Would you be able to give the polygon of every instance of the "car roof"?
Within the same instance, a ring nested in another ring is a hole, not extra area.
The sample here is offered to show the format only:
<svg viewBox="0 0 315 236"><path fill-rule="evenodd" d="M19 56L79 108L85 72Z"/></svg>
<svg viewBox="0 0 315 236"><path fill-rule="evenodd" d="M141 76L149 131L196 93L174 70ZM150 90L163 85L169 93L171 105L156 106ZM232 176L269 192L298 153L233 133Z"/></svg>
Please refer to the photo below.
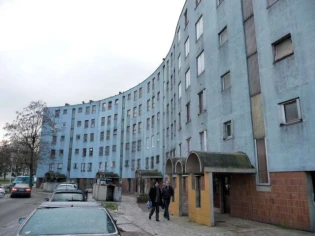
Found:
<svg viewBox="0 0 315 236"><path fill-rule="evenodd" d="M78 189L57 189L53 192L58 193L78 193L83 194L83 191L82 191Z"/></svg>
<svg viewBox="0 0 315 236"><path fill-rule="evenodd" d="M103 208L106 210L100 203L91 201L92 202L44 202L37 208L61 208L76 207L83 208L81 207L96 208Z"/></svg>

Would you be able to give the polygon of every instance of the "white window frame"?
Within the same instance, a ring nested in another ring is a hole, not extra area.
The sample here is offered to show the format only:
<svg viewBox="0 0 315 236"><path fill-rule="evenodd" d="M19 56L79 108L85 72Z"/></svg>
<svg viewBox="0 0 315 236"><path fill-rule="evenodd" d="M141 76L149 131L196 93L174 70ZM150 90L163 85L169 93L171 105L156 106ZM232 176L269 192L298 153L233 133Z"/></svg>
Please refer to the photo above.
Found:
<svg viewBox="0 0 315 236"><path fill-rule="evenodd" d="M274 43L272 44L274 53L274 62L276 62L286 58L294 54L294 49L292 39L290 34L288 34L280 39ZM282 48L282 50L287 50L288 53L283 53L279 55L278 49L279 51L281 48L281 46L285 46L285 42L286 42L289 41L291 42L291 44L286 46L292 46L288 49L289 48L284 49ZM290 51L288 51L289 50L290 48Z"/></svg>
<svg viewBox="0 0 315 236"><path fill-rule="evenodd" d="M197 60L197 76L200 76L205 70L205 64L204 51L203 51L198 55Z"/></svg>
<svg viewBox="0 0 315 236"><path fill-rule="evenodd" d="M205 130L199 133L200 139L200 150L203 151L207 151L207 131Z"/></svg>
<svg viewBox="0 0 315 236"><path fill-rule="evenodd" d="M155 147L155 136L153 134L151 138L151 143L152 147Z"/></svg>
<svg viewBox="0 0 315 236"><path fill-rule="evenodd" d="M149 149L151 145L150 142L150 137L147 137L146 140L146 148Z"/></svg>
<svg viewBox="0 0 315 236"><path fill-rule="evenodd" d="M220 46L223 46L228 40L228 34L227 25L226 28L225 26L219 34L219 40ZM226 36L225 38L222 36Z"/></svg>
<svg viewBox="0 0 315 236"><path fill-rule="evenodd" d="M180 43L181 36L180 27L179 27L177 31L177 42Z"/></svg>
<svg viewBox="0 0 315 236"><path fill-rule="evenodd" d="M190 68L186 71L185 76L185 85L186 89L190 86L191 82Z"/></svg>
<svg viewBox="0 0 315 236"><path fill-rule="evenodd" d="M187 57L188 56L190 51L190 49L189 45L190 47L189 42L189 37L188 37L185 42L185 57Z"/></svg>
<svg viewBox="0 0 315 236"><path fill-rule="evenodd" d="M186 139L187 145L187 153L190 153L191 149L191 137Z"/></svg>
<svg viewBox="0 0 315 236"><path fill-rule="evenodd" d="M297 123L302 121L301 111L300 104L300 100L299 98L295 98L278 104L278 112L280 121L280 125L284 125ZM285 105L289 104L295 101L296 102L298 117L297 119L289 121L286 120L285 109Z"/></svg>
<svg viewBox="0 0 315 236"><path fill-rule="evenodd" d="M200 91L198 95L199 107L199 114L201 114L206 111L206 91L204 88L201 92ZM202 96L201 98L199 97Z"/></svg>
<svg viewBox="0 0 315 236"><path fill-rule="evenodd" d="M200 40L199 39L203 34L203 16L201 16L198 20L195 26L196 28L196 41Z"/></svg>
<svg viewBox="0 0 315 236"><path fill-rule="evenodd" d="M178 85L178 99L180 99L182 95L181 86L181 81Z"/></svg>
<svg viewBox="0 0 315 236"><path fill-rule="evenodd" d="M221 76L222 91L223 91L227 90L231 88L231 78L230 71ZM229 78L230 84L230 85L228 88L226 85L226 79Z"/></svg>
<svg viewBox="0 0 315 236"><path fill-rule="evenodd" d="M178 57L178 70L182 69L181 68L181 53Z"/></svg>
<svg viewBox="0 0 315 236"><path fill-rule="evenodd" d="M233 138L233 124L232 120L230 120L225 122L224 121L223 128L224 136L224 140L227 140ZM227 130L227 126L230 125L231 134L229 135L228 136Z"/></svg>

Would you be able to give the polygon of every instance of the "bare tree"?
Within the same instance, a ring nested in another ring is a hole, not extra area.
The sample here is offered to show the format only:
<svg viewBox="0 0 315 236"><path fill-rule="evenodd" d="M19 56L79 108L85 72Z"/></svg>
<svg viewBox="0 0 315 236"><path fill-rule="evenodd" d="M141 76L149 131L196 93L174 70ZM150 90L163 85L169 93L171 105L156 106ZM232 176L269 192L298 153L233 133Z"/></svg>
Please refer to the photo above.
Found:
<svg viewBox="0 0 315 236"><path fill-rule="evenodd" d="M11 152L12 150L10 146L8 141L3 141L0 146L0 175L3 175L3 179L5 180L7 174L10 170L11 166Z"/></svg>
<svg viewBox="0 0 315 236"><path fill-rule="evenodd" d="M46 103L39 101L33 101L21 112L16 112L17 116L15 120L11 123L6 123L4 129L7 133L6 136L10 138L12 144L14 144L15 149L15 153L19 159L20 163L25 165L29 168L30 174L30 187L32 187L32 184L35 167L37 163L39 154L40 144L42 147L41 138L42 135L48 135L52 132L54 123L51 115L46 108Z"/></svg>

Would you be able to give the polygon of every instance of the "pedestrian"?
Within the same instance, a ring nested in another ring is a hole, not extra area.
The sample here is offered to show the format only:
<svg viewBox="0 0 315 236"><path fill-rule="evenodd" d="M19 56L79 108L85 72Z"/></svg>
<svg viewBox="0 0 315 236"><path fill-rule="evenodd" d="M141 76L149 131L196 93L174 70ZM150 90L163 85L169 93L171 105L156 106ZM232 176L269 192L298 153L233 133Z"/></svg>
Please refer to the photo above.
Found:
<svg viewBox="0 0 315 236"><path fill-rule="evenodd" d="M162 202L162 194L161 190L157 181L155 181L155 184L150 188L149 195L150 199L152 203L152 207L149 216L150 221L151 219L151 218L155 211L156 215L156 221L159 221L159 208Z"/></svg>
<svg viewBox="0 0 315 236"><path fill-rule="evenodd" d="M171 197L175 196L174 195L174 191L172 187L171 185L170 187L170 182L168 179L165 183L165 187L162 190L162 196L164 204L164 217L169 220L170 220L169 211L169 206Z"/></svg>

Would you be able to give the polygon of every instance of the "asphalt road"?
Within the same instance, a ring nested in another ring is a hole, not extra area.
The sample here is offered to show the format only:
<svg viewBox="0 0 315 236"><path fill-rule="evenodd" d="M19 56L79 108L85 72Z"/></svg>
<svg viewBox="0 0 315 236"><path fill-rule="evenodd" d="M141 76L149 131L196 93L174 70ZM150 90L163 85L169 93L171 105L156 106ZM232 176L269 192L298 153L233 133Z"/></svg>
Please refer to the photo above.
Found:
<svg viewBox="0 0 315 236"><path fill-rule="evenodd" d="M41 188L40 190L33 187L31 198L10 198L10 194L8 193L2 198L0 198L0 236L14 236L19 226L18 220L22 217L26 217L39 205L50 195L50 193L42 192Z"/></svg>

